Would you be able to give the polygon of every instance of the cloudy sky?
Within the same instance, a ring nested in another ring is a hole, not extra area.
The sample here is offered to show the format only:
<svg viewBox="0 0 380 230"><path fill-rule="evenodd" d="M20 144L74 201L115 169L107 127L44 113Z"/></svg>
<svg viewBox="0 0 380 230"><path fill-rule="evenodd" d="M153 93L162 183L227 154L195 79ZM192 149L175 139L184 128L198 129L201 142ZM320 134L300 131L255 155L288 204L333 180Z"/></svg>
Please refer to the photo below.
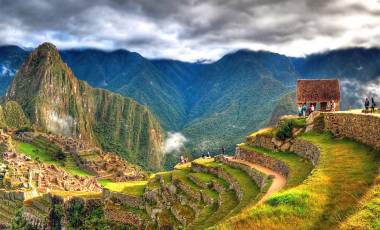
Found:
<svg viewBox="0 0 380 230"><path fill-rule="evenodd" d="M367 47L380 47L380 0L86 0L0 0L0 44L13 44L25 47L33 47L45 41L54 42L60 49L84 47L92 47L110 50L120 48L138 52L147 57L157 58L162 57L193 61L202 59L214 60L226 53L242 48L267 50L293 56L299 56L331 49L356 46Z"/></svg>

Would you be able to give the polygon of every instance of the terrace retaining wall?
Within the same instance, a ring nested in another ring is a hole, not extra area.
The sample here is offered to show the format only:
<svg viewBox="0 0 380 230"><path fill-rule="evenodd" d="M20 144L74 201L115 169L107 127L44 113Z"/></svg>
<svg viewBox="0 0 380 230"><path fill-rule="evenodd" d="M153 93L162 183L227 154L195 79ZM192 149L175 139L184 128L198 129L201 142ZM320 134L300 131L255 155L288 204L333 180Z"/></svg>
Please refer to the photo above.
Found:
<svg viewBox="0 0 380 230"><path fill-rule="evenodd" d="M108 189L103 189L103 198L104 200L108 200L108 199L114 202L115 203L126 204L130 207L136 208L143 209L145 208L145 204L143 198L141 197L133 196L122 193L115 192L111 191Z"/></svg>
<svg viewBox="0 0 380 230"><path fill-rule="evenodd" d="M357 141L372 147L377 150L380 150L380 116L377 116L369 114L364 114L342 113L337 112L333 113L323 113L324 121L324 127L325 131L331 131L335 136L342 137L346 137Z"/></svg>
<svg viewBox="0 0 380 230"><path fill-rule="evenodd" d="M279 160L255 151L253 150L249 150L249 151L242 148L236 147L235 157L238 159L247 161L253 163L258 164L271 169L277 172L286 177L288 177L289 173L289 169L287 165L283 162Z"/></svg>
<svg viewBox="0 0 380 230"><path fill-rule="evenodd" d="M308 141L299 139L295 139L293 144L291 145L290 150L290 151L295 153L301 157L308 159L314 166L316 165L319 159L320 153L320 149L315 145Z"/></svg>

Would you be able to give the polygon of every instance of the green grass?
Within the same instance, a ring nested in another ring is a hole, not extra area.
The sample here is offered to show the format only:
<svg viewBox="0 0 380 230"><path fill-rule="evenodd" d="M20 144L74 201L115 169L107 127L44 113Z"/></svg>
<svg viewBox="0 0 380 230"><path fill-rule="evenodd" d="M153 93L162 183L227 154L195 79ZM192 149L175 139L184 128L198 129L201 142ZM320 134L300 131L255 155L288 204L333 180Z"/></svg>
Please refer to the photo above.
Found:
<svg viewBox="0 0 380 230"><path fill-rule="evenodd" d="M102 180L98 180L98 183L102 185L103 187L115 192L124 193L133 196L141 196L144 194L145 188L147 184L147 181L138 181L118 182L112 182L111 180L105 179L100 179Z"/></svg>
<svg viewBox="0 0 380 230"><path fill-rule="evenodd" d="M341 229L380 229L380 172L379 172L374 184L364 197L360 200L360 204L354 214L347 219L347 220L340 225Z"/></svg>
<svg viewBox="0 0 380 230"><path fill-rule="evenodd" d="M167 185L170 181L171 183L172 171L166 171L164 172L159 172L151 175L147 183L147 189L150 190L157 189L161 187L160 182L158 179L158 177L161 177L163 180L165 185Z"/></svg>
<svg viewBox="0 0 380 230"><path fill-rule="evenodd" d="M239 205L238 201L234 191L233 190L229 190L221 193L220 197L221 201L221 207L209 206L205 208L205 213L203 213L203 209L200 216L201 218L196 219L189 227L188 229L195 229L193 230L201 229L205 229L217 223L221 220L222 220L231 213L231 210L235 210L233 209Z"/></svg>
<svg viewBox="0 0 380 230"><path fill-rule="evenodd" d="M91 176L91 174L83 170L76 166L75 162L71 155L67 155L65 160L64 165L60 162L54 159L53 160L53 155L54 151L59 149L53 147L51 144L46 144L46 148L42 147L43 145L40 140L38 144L21 142L15 142L17 151L29 156L34 160L38 160L44 163L56 165L58 167L62 168L69 173L73 175L84 176Z"/></svg>
<svg viewBox="0 0 380 230"><path fill-rule="evenodd" d="M245 210L237 216L227 221L217 224L217 229L336 229L340 223L357 210L358 202L370 187L377 173L379 160L375 153L369 148L363 145L345 139L339 140L334 139L330 134L325 133L323 134L303 134L300 138L311 142L318 146L321 150L321 155L318 164L309 177L300 185L273 195L262 205Z"/></svg>
<svg viewBox="0 0 380 230"><path fill-rule="evenodd" d="M287 183L284 188L290 188L300 184L305 180L310 173L313 168L312 163L305 159L293 153L287 152L274 152L261 147L251 146L247 144L240 144L239 147L246 150L258 152L263 154L277 159L282 161L289 167L290 171L287 179Z"/></svg>

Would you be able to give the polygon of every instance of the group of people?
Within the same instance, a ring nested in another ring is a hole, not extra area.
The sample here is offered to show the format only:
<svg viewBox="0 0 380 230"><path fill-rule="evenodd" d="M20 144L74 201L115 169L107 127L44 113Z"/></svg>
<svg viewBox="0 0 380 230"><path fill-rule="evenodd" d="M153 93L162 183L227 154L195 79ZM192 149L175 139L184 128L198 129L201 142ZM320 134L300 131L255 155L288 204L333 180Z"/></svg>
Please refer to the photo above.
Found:
<svg viewBox="0 0 380 230"><path fill-rule="evenodd" d="M180 155L180 160L179 158L180 164L184 164L188 162L189 162L189 161L188 157L184 156L185 155ZM204 159L208 158L212 158L212 154L208 151L207 153L202 153L201 157ZM222 147L221 150L221 154L224 155L226 154L226 150L225 147Z"/></svg>
<svg viewBox="0 0 380 230"><path fill-rule="evenodd" d="M309 115L313 112L315 111L315 107L314 104L310 104L308 107L306 103L302 104L304 105L299 105L298 108L298 113L299 117L305 117Z"/></svg>
<svg viewBox="0 0 380 230"><path fill-rule="evenodd" d="M180 163L183 164L187 163L188 161L188 157L186 157L182 155L180 155Z"/></svg>
<svg viewBox="0 0 380 230"><path fill-rule="evenodd" d="M370 107L370 110L371 108L370 112L374 112L376 107L376 104L373 97L371 99L371 103L370 100L367 98L366 97L364 103L365 111L363 112L368 112Z"/></svg>
<svg viewBox="0 0 380 230"><path fill-rule="evenodd" d="M211 156L210 152L206 152L208 153L202 153L201 157L202 155L202 158L211 158Z"/></svg>
<svg viewBox="0 0 380 230"><path fill-rule="evenodd" d="M310 114L316 110L316 105L315 103L311 103L310 102L309 107L306 102L303 104L299 104L298 109L298 113L299 117L305 117L310 115ZM328 111L336 111L336 107L337 105L335 101L333 100L329 101L331 102L327 102L327 106L325 109Z"/></svg>

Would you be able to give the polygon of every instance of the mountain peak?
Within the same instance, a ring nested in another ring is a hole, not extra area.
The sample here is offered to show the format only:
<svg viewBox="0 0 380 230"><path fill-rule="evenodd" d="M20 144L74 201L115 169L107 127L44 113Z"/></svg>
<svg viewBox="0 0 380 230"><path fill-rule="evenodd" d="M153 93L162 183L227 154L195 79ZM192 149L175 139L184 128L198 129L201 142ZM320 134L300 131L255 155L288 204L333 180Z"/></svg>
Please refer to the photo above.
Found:
<svg viewBox="0 0 380 230"><path fill-rule="evenodd" d="M50 43L43 43L30 54L12 81L6 95L6 101L17 101L27 115L36 129L43 132L50 132L57 135L68 136L80 139L88 143L102 147L108 151L117 152L133 162L141 164L152 169L159 169L161 165L164 133L159 123L147 108L130 99L125 98L120 95L100 89L95 89L75 77L70 69L62 60L56 47Z"/></svg>
<svg viewBox="0 0 380 230"><path fill-rule="evenodd" d="M59 57L59 52L57 48L54 44L48 42L44 42L46 43L43 43L36 48L34 52L35 53L37 57L42 58L50 56Z"/></svg>

